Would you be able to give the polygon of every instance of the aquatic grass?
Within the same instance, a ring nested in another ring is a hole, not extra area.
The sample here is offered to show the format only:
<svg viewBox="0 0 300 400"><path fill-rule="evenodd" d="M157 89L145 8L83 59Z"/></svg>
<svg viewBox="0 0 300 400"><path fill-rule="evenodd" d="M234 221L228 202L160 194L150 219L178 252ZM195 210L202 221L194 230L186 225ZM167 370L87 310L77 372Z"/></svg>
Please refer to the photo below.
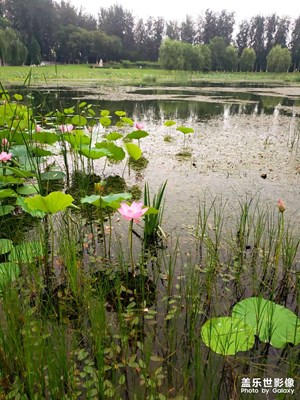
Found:
<svg viewBox="0 0 300 400"><path fill-rule="evenodd" d="M157 194L155 194L151 200L149 185L145 182L144 189L144 203L146 207L151 207L157 211L157 213L149 214L145 214L144 237L143 235L144 246L146 247L150 244L154 244L158 242L158 239L164 240L167 237L162 229L162 222L164 206L164 199L167 182L166 180L159 188Z"/></svg>

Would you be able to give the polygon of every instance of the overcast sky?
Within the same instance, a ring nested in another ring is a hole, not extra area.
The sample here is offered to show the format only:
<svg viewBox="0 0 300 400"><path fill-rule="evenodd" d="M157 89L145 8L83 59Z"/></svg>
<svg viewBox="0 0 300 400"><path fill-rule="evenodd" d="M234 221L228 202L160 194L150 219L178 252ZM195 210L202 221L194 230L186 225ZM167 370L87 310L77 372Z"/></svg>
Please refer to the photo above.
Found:
<svg viewBox="0 0 300 400"><path fill-rule="evenodd" d="M102 7L107 8L116 3L121 4L124 9L131 11L134 16L145 19L150 16L156 17L161 15L166 20L174 20L182 21L187 14L193 17L203 13L208 8L213 11L218 12L225 9L229 12L235 12L237 22L243 19L248 19L256 15L269 15L275 13L279 16L289 16L294 19L300 16L300 4L299 0L290 0L286 2L282 0L248 0L244 1L240 0L212 0L208 1L186 0L181 1L171 0L128 0L124 1L108 0L69 0L69 2L78 8L81 6L88 12L96 16L98 11Z"/></svg>

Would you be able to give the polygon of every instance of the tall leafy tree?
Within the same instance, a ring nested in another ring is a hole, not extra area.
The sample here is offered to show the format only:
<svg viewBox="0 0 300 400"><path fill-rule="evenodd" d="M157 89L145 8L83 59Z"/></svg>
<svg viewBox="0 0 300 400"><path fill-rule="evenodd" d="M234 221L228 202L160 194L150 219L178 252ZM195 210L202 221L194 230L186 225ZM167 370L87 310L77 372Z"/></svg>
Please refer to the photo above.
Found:
<svg viewBox="0 0 300 400"><path fill-rule="evenodd" d="M288 43L288 39L290 23L290 18L288 17L280 17L282 18L278 18L277 30L276 31L274 41L274 45L279 45L283 47L287 47Z"/></svg>
<svg viewBox="0 0 300 400"><path fill-rule="evenodd" d="M145 24L146 29L145 46L145 55L147 60L154 61L158 60L159 54L159 49L161 45L163 39L164 29L164 23L165 25L164 19L159 17L157 18L149 17Z"/></svg>
<svg viewBox="0 0 300 400"><path fill-rule="evenodd" d="M134 37L137 54L137 59L141 60L145 59L146 55L146 50L145 46L147 34L145 25L144 21L141 17L135 24L134 33Z"/></svg>
<svg viewBox="0 0 300 400"><path fill-rule="evenodd" d="M275 35L277 30L278 24L278 18L276 14L272 14L272 15L266 17L265 22L265 40L266 42L265 47L266 53L270 53L269 52L275 44Z"/></svg>
<svg viewBox="0 0 300 400"><path fill-rule="evenodd" d="M101 8L98 17L99 21L99 29L103 31L107 34L116 36L120 38L122 43L124 53L124 57L131 58L130 53L134 51L134 19L133 14L129 11L125 9L120 4L116 4L108 8Z"/></svg>
<svg viewBox="0 0 300 400"><path fill-rule="evenodd" d="M161 45L159 51L159 62L164 69L171 70L182 70L184 65L184 60L182 44L180 41L176 41L169 39L165 39Z"/></svg>
<svg viewBox="0 0 300 400"><path fill-rule="evenodd" d="M256 58L255 69L256 71L265 70L266 68L266 57L264 40L265 34L265 17L258 15L250 19L250 45L254 50L256 54Z"/></svg>
<svg viewBox="0 0 300 400"><path fill-rule="evenodd" d="M227 12L226 10L222 10L217 19L217 32L216 36L222 37L224 39L225 43L227 46L231 44L232 40L232 36L234 28L235 21L234 12Z"/></svg>
<svg viewBox="0 0 300 400"><path fill-rule="evenodd" d="M5 0L4 15L11 23L13 28L17 30L28 47L34 37L37 41L41 50L41 55L43 59L48 59L50 51L53 46L54 33L57 28L54 6L52 0Z"/></svg>
<svg viewBox="0 0 300 400"><path fill-rule="evenodd" d="M291 50L293 67L294 71L296 70L300 71L300 14L299 17L294 21L291 36L290 46Z"/></svg>
<svg viewBox="0 0 300 400"><path fill-rule="evenodd" d="M236 44L238 49L238 53L240 57L244 49L248 47L250 44L250 25L249 21L245 20L244 20L240 23L238 32L236 38Z"/></svg>
<svg viewBox="0 0 300 400"><path fill-rule="evenodd" d="M217 13L214 12L209 9L206 9L204 17L202 21L201 34L201 41L205 44L209 44L212 38L219 36L218 35L218 18Z"/></svg>
<svg viewBox="0 0 300 400"><path fill-rule="evenodd" d="M186 16L185 20L181 23L181 30L180 28L181 33L180 36L182 41L188 43L193 44L195 41L195 36L196 34L194 26L194 22L191 16L187 15Z"/></svg>
<svg viewBox="0 0 300 400"><path fill-rule="evenodd" d="M210 42L209 46L211 50L212 58L212 69L215 71L225 70L226 52L226 45L224 39L220 37L214 37L214 38L210 40Z"/></svg>
<svg viewBox="0 0 300 400"><path fill-rule="evenodd" d="M291 63L292 59L291 57L291 53L287 48L283 48L279 45L275 45L277 46L273 47L267 56L267 68L269 72L286 72L289 70Z"/></svg>
<svg viewBox="0 0 300 400"><path fill-rule="evenodd" d="M225 48L225 55L224 66L226 71L232 72L236 72L238 67L238 49L232 45L230 45Z"/></svg>
<svg viewBox="0 0 300 400"><path fill-rule="evenodd" d="M251 48L244 48L243 50L239 61L240 65L240 71L245 72L251 72L253 71L256 59L256 55L254 50Z"/></svg>
<svg viewBox="0 0 300 400"><path fill-rule="evenodd" d="M169 39L174 40L180 40L181 32L180 27L178 23L178 21L174 20L172 21L170 20L166 22L166 35Z"/></svg>

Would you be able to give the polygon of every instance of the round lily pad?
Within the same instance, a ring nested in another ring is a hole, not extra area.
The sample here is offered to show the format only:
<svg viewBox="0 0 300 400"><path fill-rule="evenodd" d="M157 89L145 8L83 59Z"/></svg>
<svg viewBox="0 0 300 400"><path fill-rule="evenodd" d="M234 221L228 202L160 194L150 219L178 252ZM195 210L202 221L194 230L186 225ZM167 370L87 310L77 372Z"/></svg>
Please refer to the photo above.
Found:
<svg viewBox="0 0 300 400"><path fill-rule="evenodd" d="M269 300L257 297L253 297L241 301L234 306L232 314L233 318L240 318L246 324L253 326L255 333L262 342L268 342L273 346L277 348L283 348L288 342L296 345L300 343L300 319L290 310Z"/></svg>
<svg viewBox="0 0 300 400"><path fill-rule="evenodd" d="M250 349L253 347L255 339L254 335L254 331L251 325L247 324L242 320L238 318L226 317L220 317L218 318L211 318L204 324L201 330L201 336L204 343L216 353L224 355L233 355L240 351L245 351Z"/></svg>

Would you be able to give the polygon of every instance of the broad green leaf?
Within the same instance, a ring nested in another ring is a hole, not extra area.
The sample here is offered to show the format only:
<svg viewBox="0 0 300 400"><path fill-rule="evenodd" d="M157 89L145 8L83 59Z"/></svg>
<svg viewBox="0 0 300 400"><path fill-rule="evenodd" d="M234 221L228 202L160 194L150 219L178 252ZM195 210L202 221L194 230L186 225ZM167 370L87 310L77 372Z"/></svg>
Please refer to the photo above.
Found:
<svg viewBox="0 0 300 400"><path fill-rule="evenodd" d="M183 133L184 134L194 133L194 129L192 128L187 127L183 126L179 126L181 127L178 127L175 129Z"/></svg>
<svg viewBox="0 0 300 400"><path fill-rule="evenodd" d="M5 254L11 251L13 247L13 242L11 240L7 239L0 239L0 255L1 255Z"/></svg>
<svg viewBox="0 0 300 400"><path fill-rule="evenodd" d="M7 169L12 172L15 176L27 178L29 177L33 177L36 175L33 172L25 170L15 167L8 166Z"/></svg>
<svg viewBox="0 0 300 400"><path fill-rule="evenodd" d="M122 137L123 137L123 135L117 132L112 132L108 134L105 137L107 140L114 141Z"/></svg>
<svg viewBox="0 0 300 400"><path fill-rule="evenodd" d="M120 117L124 117L126 114L126 112L122 111L115 111L115 115L119 116Z"/></svg>
<svg viewBox="0 0 300 400"><path fill-rule="evenodd" d="M71 121L72 121L72 124L80 126L83 126L87 124L87 119L85 117L78 115L77 115L73 117Z"/></svg>
<svg viewBox="0 0 300 400"><path fill-rule="evenodd" d="M67 207L71 205L74 199L71 195L60 192L51 192L48 196L44 196L38 195L25 199L25 203L27 204L29 208L33 210L37 210L52 214L56 213L60 211L64 211Z"/></svg>
<svg viewBox="0 0 300 400"><path fill-rule="evenodd" d="M12 197L17 197L17 193L14 190L10 189L2 189L4 190L0 190L0 199Z"/></svg>
<svg viewBox="0 0 300 400"><path fill-rule="evenodd" d="M252 297L239 302L233 307L232 316L236 318L240 318L244 322L253 326L256 336L257 334L262 342L268 342L273 346L277 348L283 348L288 343L292 343L296 345L300 343L300 319L290 310L271 301L256 297Z"/></svg>
<svg viewBox="0 0 300 400"><path fill-rule="evenodd" d="M126 135L126 138L133 139L139 139L149 136L149 134L145 131L141 130L137 130L130 133L131 134Z"/></svg>
<svg viewBox="0 0 300 400"><path fill-rule="evenodd" d="M81 108L85 107L87 103L85 102L81 102L78 107Z"/></svg>
<svg viewBox="0 0 300 400"><path fill-rule="evenodd" d="M74 149L78 150L79 147L83 145L89 145L91 142L91 138L86 135L84 135L82 131L76 131L76 133L74 134L63 135L65 141L71 144L71 145Z"/></svg>
<svg viewBox="0 0 300 400"><path fill-rule="evenodd" d="M0 204L0 217L3 216L10 214L14 209L16 207L9 205L3 205L1 206Z"/></svg>
<svg viewBox="0 0 300 400"><path fill-rule="evenodd" d="M136 145L132 143L127 143L126 142L125 147L128 153L134 160L138 160L142 155L142 152L140 148Z"/></svg>
<svg viewBox="0 0 300 400"><path fill-rule="evenodd" d="M38 157L46 157L52 155L52 152L51 151L36 147L33 147L32 150L33 154Z"/></svg>
<svg viewBox="0 0 300 400"><path fill-rule="evenodd" d="M34 185L23 185L25 186L21 186L16 189L18 194L22 195L26 195L35 194L39 191L38 190Z"/></svg>
<svg viewBox="0 0 300 400"><path fill-rule="evenodd" d="M19 267L16 263L10 262L3 262L5 263L0 263L0 292L2 292L5 286L11 282L15 280L16 280L19 275L20 272Z"/></svg>
<svg viewBox="0 0 300 400"><path fill-rule="evenodd" d="M23 96L20 94L15 94L14 97L17 101L22 101L23 100Z"/></svg>
<svg viewBox="0 0 300 400"><path fill-rule="evenodd" d="M81 199L81 203L84 204L92 204L96 206L100 206L100 195L89 195L91 196L87 196Z"/></svg>
<svg viewBox="0 0 300 400"><path fill-rule="evenodd" d="M125 158L125 154L124 150L120 147L114 144L114 143L104 141L95 144L95 147L100 149L103 148L108 150L111 154L111 156L108 156L108 158L113 159L117 161L120 161L124 159Z"/></svg>
<svg viewBox="0 0 300 400"><path fill-rule="evenodd" d="M16 201L16 204L20 206L21 206L22 210L31 215L34 217L39 218L43 218L46 214L45 212L37 210L33 210L29 208L28 204L25 203L25 198L20 196L19 196Z"/></svg>
<svg viewBox="0 0 300 400"><path fill-rule="evenodd" d="M19 184L23 182L25 180L21 178L17 178L12 176L6 176L0 175L0 180L3 184L4 185L15 184Z"/></svg>
<svg viewBox="0 0 300 400"><path fill-rule="evenodd" d="M124 123L129 124L127 125L133 126L133 124L134 124L132 119L127 117L121 117L121 121Z"/></svg>
<svg viewBox="0 0 300 400"><path fill-rule="evenodd" d="M103 117L108 117L110 115L110 111L108 110L101 110L100 114L102 118Z"/></svg>
<svg viewBox="0 0 300 400"><path fill-rule="evenodd" d="M201 335L203 342L216 353L224 355L233 355L240 351L247 351L253 347L255 340L254 331L253 327L242 320L238 318L226 317L222 317L218 318L211 318L202 326Z"/></svg>
<svg viewBox="0 0 300 400"><path fill-rule="evenodd" d="M108 206L109 207L114 209L115 210L120 207L120 203L123 201L128 200L132 198L132 195L129 193L119 193L115 194L111 194L106 196L102 196L101 199L101 206L104 207Z"/></svg>
<svg viewBox="0 0 300 400"><path fill-rule="evenodd" d="M167 120L169 121L165 121L164 124L164 125L168 127L172 126L176 124L176 122L172 120Z"/></svg>
<svg viewBox="0 0 300 400"><path fill-rule="evenodd" d="M101 117L99 121L100 122L102 126L106 127L111 125L111 121L110 117L106 116L102 117Z"/></svg>
<svg viewBox="0 0 300 400"><path fill-rule="evenodd" d="M24 242L20 244L15 246L10 253L8 258L11 262L27 264L26 263L36 262L37 257L38 258L42 258L44 255L45 250L42 243L38 241L32 241L28 242Z"/></svg>
<svg viewBox="0 0 300 400"><path fill-rule="evenodd" d="M41 180L45 181L54 180L61 180L65 177L65 173L61 171L50 171L42 173L40 175Z"/></svg>
<svg viewBox="0 0 300 400"><path fill-rule="evenodd" d="M55 133L49 132L44 132L46 131L42 132L34 133L32 136L32 140L36 141L40 143L47 144L51 145L58 141L58 137Z"/></svg>
<svg viewBox="0 0 300 400"><path fill-rule="evenodd" d="M69 107L71 108L65 108L64 111L65 114L73 114L74 112L74 107Z"/></svg>
<svg viewBox="0 0 300 400"><path fill-rule="evenodd" d="M120 203L123 201L131 199L132 195L129 193L119 193L115 194L111 194L106 196L95 195L87 196L81 199L81 203L83 204L87 203L88 204L93 204L94 206L103 208L108 207L115 209L115 210L120 207Z"/></svg>
<svg viewBox="0 0 300 400"><path fill-rule="evenodd" d="M91 148L88 146L84 145L80 147L79 153L91 159L98 159L102 157L108 156L112 156L112 153L108 150L105 148L99 148L101 149L95 148Z"/></svg>

